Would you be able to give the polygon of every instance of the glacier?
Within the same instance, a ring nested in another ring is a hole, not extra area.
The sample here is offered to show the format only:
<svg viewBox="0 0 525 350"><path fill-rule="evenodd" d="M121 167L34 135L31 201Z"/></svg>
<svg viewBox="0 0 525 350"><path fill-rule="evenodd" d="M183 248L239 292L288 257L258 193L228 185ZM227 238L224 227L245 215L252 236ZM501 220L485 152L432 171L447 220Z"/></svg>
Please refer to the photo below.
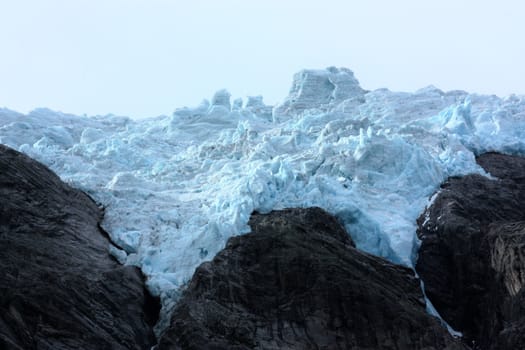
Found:
<svg viewBox="0 0 525 350"><path fill-rule="evenodd" d="M199 264L212 258L222 248L229 237L249 232L248 219L253 211L266 213L274 209L317 206L336 216L352 236L358 248L412 268L416 260L419 243L416 235L416 220L446 177L477 173L488 176L475 162L475 155L489 151L525 156L525 97L513 95L503 98L456 91L444 92L432 86L413 92L394 92L384 89L369 91L362 88L351 70L331 67L324 70L303 70L294 76L289 95L275 107L266 105L261 96L233 100L228 90L221 90L195 108L179 108L171 115L137 120L119 116L77 116L45 109L37 109L27 114L0 108L0 142L27 154L50 167L65 181L89 194L106 209L103 225L119 248L112 245L109 250L121 263L139 266L146 276L148 289L162 300L161 328L182 287L188 281Z"/></svg>

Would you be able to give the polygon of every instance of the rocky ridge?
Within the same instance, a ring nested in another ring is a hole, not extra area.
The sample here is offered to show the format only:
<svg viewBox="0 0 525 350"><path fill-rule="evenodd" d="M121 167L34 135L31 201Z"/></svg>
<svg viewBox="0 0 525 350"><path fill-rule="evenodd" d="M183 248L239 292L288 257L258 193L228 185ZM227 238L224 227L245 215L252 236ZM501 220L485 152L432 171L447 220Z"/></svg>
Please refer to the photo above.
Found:
<svg viewBox="0 0 525 350"><path fill-rule="evenodd" d="M46 167L24 155L0 144L0 349L148 349L156 343L152 328L157 319L159 305L157 300L146 291L142 274L138 268L119 264L108 254L108 238L99 225L104 212L85 194L68 186Z"/></svg>
<svg viewBox="0 0 525 350"><path fill-rule="evenodd" d="M419 281L411 270L357 250L351 239L336 219L319 208L276 210L268 214L253 214L250 220L251 233L230 238L225 248L210 262L203 263L197 270L174 311L171 325L161 338L158 349L421 349L466 349L459 341L451 336L438 320L427 313Z"/></svg>
<svg viewBox="0 0 525 350"><path fill-rule="evenodd" d="M419 226L418 234L422 241L416 269L425 283L427 295L439 311L442 317L456 329L464 333L466 342L473 345L473 349L525 349L525 343L525 268L525 180L525 158L493 153L487 153L478 157L477 161L493 178L475 175L449 179L442 187L433 203L418 220Z"/></svg>

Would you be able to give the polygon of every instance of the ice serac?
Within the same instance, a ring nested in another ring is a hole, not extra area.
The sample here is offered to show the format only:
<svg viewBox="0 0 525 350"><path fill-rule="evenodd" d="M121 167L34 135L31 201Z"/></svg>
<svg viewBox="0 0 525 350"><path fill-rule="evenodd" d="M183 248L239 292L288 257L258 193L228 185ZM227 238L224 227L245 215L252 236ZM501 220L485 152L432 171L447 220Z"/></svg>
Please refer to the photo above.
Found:
<svg viewBox="0 0 525 350"><path fill-rule="evenodd" d="M219 117L230 112L232 107L230 101L231 95L225 88L216 92L213 97L211 103L210 110L209 108L208 114Z"/></svg>
<svg viewBox="0 0 525 350"><path fill-rule="evenodd" d="M426 294L446 321L463 333L467 342L476 344L475 349L501 350L525 349L525 211L525 159L520 157L491 153L478 156L477 162L494 178L473 175L451 178L445 182L432 204L420 218L418 234L422 241L416 269L425 282Z"/></svg>
<svg viewBox="0 0 525 350"><path fill-rule="evenodd" d="M122 249L112 249L113 255L126 264L139 266L147 277L148 289L163 300L163 325L169 321L168 316L181 287L190 279L196 267L222 249L229 237L250 232L248 222L252 211L267 213L276 209L317 206L336 216L350 233L358 248L406 266L413 266L418 248L416 220L424 209L430 197L448 177L473 173L487 175L475 160L476 155L490 150L525 156L525 99L516 95L505 98L472 94L461 91L444 92L434 87L428 87L412 93L381 89L365 92L349 70L330 68L325 70L309 70L296 74L289 98L272 110L259 98L237 99L231 104L229 94L223 90L197 107L177 109L172 115L140 120L116 116L81 117L42 109L23 115L7 110L0 110L0 141L46 164L68 182L88 193L106 208L103 226Z"/></svg>
<svg viewBox="0 0 525 350"><path fill-rule="evenodd" d="M68 186L43 165L17 152L0 144L0 348L10 350L39 349L149 349L155 342L153 327L158 316L159 303L146 290L142 273L135 267L119 265L108 253L109 242L106 233L99 228L103 212L87 195Z"/></svg>
<svg viewBox="0 0 525 350"><path fill-rule="evenodd" d="M423 295L411 269L389 263L385 260L359 251L336 218L318 208L292 209L252 215L250 221L252 233L230 238L225 248L212 261L202 264L196 271L173 313L171 326L161 336L158 350L178 349L195 350L216 349L346 349L421 350L467 349L450 335L437 319L426 313Z"/></svg>
<svg viewBox="0 0 525 350"><path fill-rule="evenodd" d="M358 81L351 70L344 68L339 68L331 67L324 70L302 70L294 75L292 86L287 97L282 104L278 105L275 109L276 115L294 115L309 110L313 110L326 111L335 107L343 101L351 99L359 99L363 102L362 96L366 92L360 86Z"/></svg>

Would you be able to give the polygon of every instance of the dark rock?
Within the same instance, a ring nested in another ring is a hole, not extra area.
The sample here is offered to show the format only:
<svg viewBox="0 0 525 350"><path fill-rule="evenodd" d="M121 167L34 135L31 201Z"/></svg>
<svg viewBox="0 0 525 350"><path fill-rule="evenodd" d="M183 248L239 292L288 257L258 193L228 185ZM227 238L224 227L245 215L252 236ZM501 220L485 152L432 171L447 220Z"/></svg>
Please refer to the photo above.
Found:
<svg viewBox="0 0 525 350"><path fill-rule="evenodd" d="M418 235L422 241L416 269L425 283L426 294L444 319L456 329L463 332L467 342L474 342L479 349L525 349L525 295L522 287L525 281L525 159L513 156L490 153L478 157L478 163L495 178L491 179L477 175L471 175L460 178L451 178L444 184L432 205L419 219Z"/></svg>
<svg viewBox="0 0 525 350"><path fill-rule="evenodd" d="M525 183L525 158L514 156L501 154L490 152L482 155L477 158L477 163L493 176L497 178L511 180L516 183L522 184Z"/></svg>
<svg viewBox="0 0 525 350"><path fill-rule="evenodd" d="M266 215L253 214L250 221L252 233L230 238L225 248L210 262L202 264L197 270L175 309L171 325L161 337L158 349L372 349L466 349L450 335L437 319L427 314L419 281L410 269L393 264L355 249L351 239L336 220L319 208L277 210Z"/></svg>
<svg viewBox="0 0 525 350"><path fill-rule="evenodd" d="M158 302L149 295L144 287L143 276L137 268L120 266L108 253L109 242L100 231L98 225L102 217L102 211L87 195L68 186L43 165L0 144L0 349L147 349L155 343L152 327L158 314Z"/></svg>

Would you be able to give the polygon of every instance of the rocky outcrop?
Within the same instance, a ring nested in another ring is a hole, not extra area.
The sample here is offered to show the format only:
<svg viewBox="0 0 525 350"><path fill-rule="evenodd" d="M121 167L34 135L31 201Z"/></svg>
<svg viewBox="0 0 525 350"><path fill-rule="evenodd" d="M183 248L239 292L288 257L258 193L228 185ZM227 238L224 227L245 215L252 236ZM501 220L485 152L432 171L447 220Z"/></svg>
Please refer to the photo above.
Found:
<svg viewBox="0 0 525 350"><path fill-rule="evenodd" d="M410 269L392 264L380 258L366 254L356 249L351 239L336 220L320 208L275 211L265 215L253 214L250 220L252 233L230 238L225 248L210 262L206 262L198 268L175 309L170 327L161 337L158 349L404 349L465 349L446 330L437 319L427 314L419 281Z"/></svg>
<svg viewBox="0 0 525 350"><path fill-rule="evenodd" d="M525 250L525 159L491 152L478 157L477 161L493 178L474 175L449 179L442 187L431 207L420 217L418 234L422 241L416 269L425 283L426 293L444 319L456 329L464 333L466 341L475 344L475 349L525 349Z"/></svg>
<svg viewBox="0 0 525 350"><path fill-rule="evenodd" d="M155 341L152 328L158 314L158 302L145 291L142 273L137 268L121 266L108 255L108 241L99 225L103 213L99 207L85 194L68 186L43 165L0 144L0 349L148 349Z"/></svg>

